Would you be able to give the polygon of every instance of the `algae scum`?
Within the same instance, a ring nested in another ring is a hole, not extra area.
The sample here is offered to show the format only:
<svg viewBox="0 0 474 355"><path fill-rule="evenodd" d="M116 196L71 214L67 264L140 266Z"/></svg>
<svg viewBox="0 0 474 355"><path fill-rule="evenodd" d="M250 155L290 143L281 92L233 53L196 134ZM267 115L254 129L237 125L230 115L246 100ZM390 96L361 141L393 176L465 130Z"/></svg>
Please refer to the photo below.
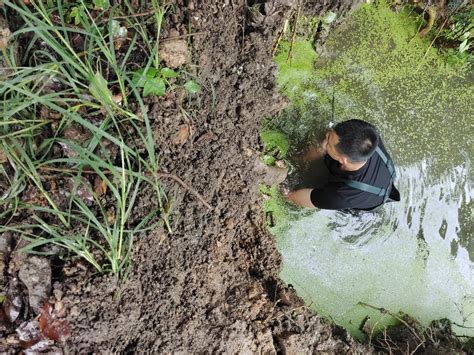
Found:
<svg viewBox="0 0 474 355"><path fill-rule="evenodd" d="M384 5L363 5L330 38L324 52L317 58L309 43L303 41L295 43L291 63L287 61L288 44L283 43L275 61L279 64L279 85L294 104L270 123L270 127L285 133L293 149L322 136L329 123L355 117L369 121L377 127L397 167L397 185L403 201L386 205L380 213L366 213L354 216L335 211L311 211L292 208L275 197L267 203L267 210L273 210L275 226L271 228L283 259L281 277L286 283L291 284L311 308L349 330L356 337L363 338L362 328L378 330L396 321L390 316L360 303L384 308L395 314L403 311L427 326L434 319L449 318L453 323L453 329L459 335L474 336L474 239L472 234L473 196L471 164L473 157L473 79L468 68L449 68L428 40L421 40L417 35L419 24L414 16L408 12L394 13Z"/></svg>

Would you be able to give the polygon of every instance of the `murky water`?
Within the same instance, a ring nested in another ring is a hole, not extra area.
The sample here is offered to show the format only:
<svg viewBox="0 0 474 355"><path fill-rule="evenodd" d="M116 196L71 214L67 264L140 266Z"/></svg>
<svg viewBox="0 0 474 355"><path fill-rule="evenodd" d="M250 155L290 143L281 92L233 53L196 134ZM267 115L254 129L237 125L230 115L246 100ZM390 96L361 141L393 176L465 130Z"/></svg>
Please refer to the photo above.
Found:
<svg viewBox="0 0 474 355"><path fill-rule="evenodd" d="M329 122L355 117L369 121L377 127L397 167L397 186L402 196L402 202L388 204L378 213L365 213L355 216L335 211L293 212L273 229L283 260L281 278L293 286L312 308L345 327L355 336L362 336L361 325L368 315L367 326L378 329L394 321L390 317L359 303L385 308L394 313L405 312L427 325L434 319L449 318L458 334L474 336L474 260L473 205L474 195L472 170L474 129L473 78L469 71L446 67L442 63L442 57L416 36L418 25L410 13L394 14L385 7L364 6L330 39L326 53L318 58L314 67L303 64L315 57L307 43L297 43L292 64L285 63L286 52L276 58L281 67L280 85L296 105L274 121L274 126L287 133L295 146L320 137Z"/></svg>

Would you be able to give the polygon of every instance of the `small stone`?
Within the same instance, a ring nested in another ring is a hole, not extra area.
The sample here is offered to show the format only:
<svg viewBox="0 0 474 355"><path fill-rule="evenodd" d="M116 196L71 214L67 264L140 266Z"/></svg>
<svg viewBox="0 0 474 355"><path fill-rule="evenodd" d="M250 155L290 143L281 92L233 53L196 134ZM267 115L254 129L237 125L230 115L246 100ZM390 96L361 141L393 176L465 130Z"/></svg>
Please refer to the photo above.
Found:
<svg viewBox="0 0 474 355"><path fill-rule="evenodd" d="M20 265L19 276L20 280L24 283L28 290L29 302L32 309L39 315L43 301L49 298L51 287L51 279L52 273L50 263L48 259L35 256L29 256L21 266Z"/></svg>

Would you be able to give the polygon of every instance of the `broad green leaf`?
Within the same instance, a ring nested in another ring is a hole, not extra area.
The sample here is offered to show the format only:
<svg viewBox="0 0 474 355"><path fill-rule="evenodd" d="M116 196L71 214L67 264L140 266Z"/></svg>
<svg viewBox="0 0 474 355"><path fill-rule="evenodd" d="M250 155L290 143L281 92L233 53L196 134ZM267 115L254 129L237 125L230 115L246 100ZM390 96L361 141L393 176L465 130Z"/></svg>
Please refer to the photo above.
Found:
<svg viewBox="0 0 474 355"><path fill-rule="evenodd" d="M161 69L161 75L165 78L174 78L178 77L178 73L170 68L165 67Z"/></svg>
<svg viewBox="0 0 474 355"><path fill-rule="evenodd" d="M153 79L156 75L158 71L157 70L157 69L151 67L145 72L145 68L143 68L139 69L133 73L132 79L132 83L137 87L144 87L146 82L150 79Z"/></svg>
<svg viewBox="0 0 474 355"><path fill-rule="evenodd" d="M108 87L107 82L100 72L97 72L91 80L90 79L89 89L91 93L99 102L109 104L113 104L112 98L112 94Z"/></svg>
<svg viewBox="0 0 474 355"><path fill-rule="evenodd" d="M95 7L98 9L103 10L108 9L110 5L109 0L94 0L93 2Z"/></svg>
<svg viewBox="0 0 474 355"><path fill-rule="evenodd" d="M77 7L76 6L71 8L70 13L67 17L67 21L70 22L74 19L74 23L76 26L80 24L81 20L81 15L80 11L82 11Z"/></svg>
<svg viewBox="0 0 474 355"><path fill-rule="evenodd" d="M201 91L201 87L199 84L192 80L190 80L186 82L184 86L186 91L190 94L195 94Z"/></svg>
<svg viewBox="0 0 474 355"><path fill-rule="evenodd" d="M166 85L163 79L161 78L155 78L151 79L148 79L145 84L144 86L143 95L146 96L153 94L158 96L162 96L165 94L166 90Z"/></svg>

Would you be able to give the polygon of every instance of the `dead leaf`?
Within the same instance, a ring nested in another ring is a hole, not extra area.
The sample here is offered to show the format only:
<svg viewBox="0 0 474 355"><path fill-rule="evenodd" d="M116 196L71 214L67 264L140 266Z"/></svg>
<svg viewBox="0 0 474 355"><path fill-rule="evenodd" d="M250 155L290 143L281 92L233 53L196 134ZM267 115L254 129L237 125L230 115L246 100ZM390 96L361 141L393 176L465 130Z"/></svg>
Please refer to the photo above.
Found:
<svg viewBox="0 0 474 355"><path fill-rule="evenodd" d="M107 183L98 176L96 176L94 180L94 191L97 197L100 197L104 195L107 191Z"/></svg>
<svg viewBox="0 0 474 355"><path fill-rule="evenodd" d="M173 144L176 145L181 145L185 143L189 137L190 133L190 131L189 126L185 125L181 125L178 132L175 136L173 140Z"/></svg>
<svg viewBox="0 0 474 355"><path fill-rule="evenodd" d="M41 313L39 320L39 327L42 334L48 338L57 342L65 343L67 339L71 336L71 331L69 325L65 319L59 319L55 313L53 313L53 309L49 302L45 302L43 307Z"/></svg>

